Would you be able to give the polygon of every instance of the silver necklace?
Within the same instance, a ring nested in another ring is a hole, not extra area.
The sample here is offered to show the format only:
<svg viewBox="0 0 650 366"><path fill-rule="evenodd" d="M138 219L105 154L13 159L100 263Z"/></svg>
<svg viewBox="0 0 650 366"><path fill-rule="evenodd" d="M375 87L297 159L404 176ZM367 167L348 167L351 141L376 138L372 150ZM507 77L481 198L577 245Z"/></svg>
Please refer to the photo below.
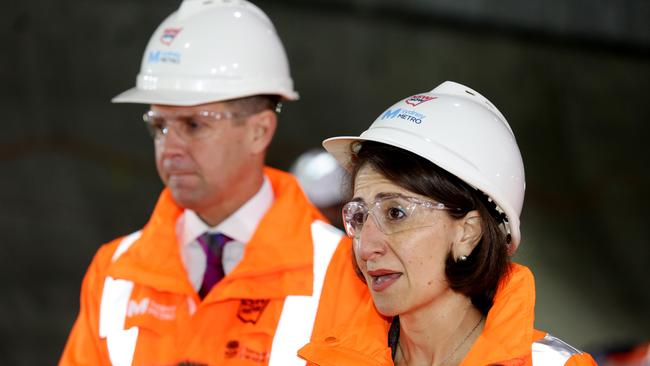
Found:
<svg viewBox="0 0 650 366"><path fill-rule="evenodd" d="M445 365L449 360L458 350L465 343L478 327L482 321L484 317L482 314L478 321L471 330L465 337L461 343L457 345L453 351L447 355L444 359L439 365L440 366ZM404 353L401 347L401 343L398 342L398 346L402 355L402 357L404 357Z"/></svg>
<svg viewBox="0 0 650 366"><path fill-rule="evenodd" d="M445 365L449 360L458 350L469 338L474 332L482 321L483 320L483 316L482 314L478 321L472 329L465 337L461 343L448 355L445 358L439 365L440 366Z"/></svg>

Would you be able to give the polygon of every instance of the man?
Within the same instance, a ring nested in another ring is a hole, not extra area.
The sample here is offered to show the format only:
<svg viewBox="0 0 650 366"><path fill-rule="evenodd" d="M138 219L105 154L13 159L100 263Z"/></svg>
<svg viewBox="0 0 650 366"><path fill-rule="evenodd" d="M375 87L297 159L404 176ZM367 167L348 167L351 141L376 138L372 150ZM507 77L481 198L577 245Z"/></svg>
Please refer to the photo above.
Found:
<svg viewBox="0 0 650 366"><path fill-rule="evenodd" d="M143 103L151 106L143 118L153 137L158 171L165 187L149 221L140 231L100 247L82 283L80 312L69 337L60 365L160 365L185 364L236 365L305 365L295 354L300 347L325 329L348 320L359 303L369 301L363 284L355 277L350 260L350 244L339 231L324 223L318 211L310 204L291 175L264 166L265 153L276 129L278 101L296 99L284 50L269 19L260 9L245 1L187 0L156 29L145 51L136 87L114 98L114 102Z"/></svg>

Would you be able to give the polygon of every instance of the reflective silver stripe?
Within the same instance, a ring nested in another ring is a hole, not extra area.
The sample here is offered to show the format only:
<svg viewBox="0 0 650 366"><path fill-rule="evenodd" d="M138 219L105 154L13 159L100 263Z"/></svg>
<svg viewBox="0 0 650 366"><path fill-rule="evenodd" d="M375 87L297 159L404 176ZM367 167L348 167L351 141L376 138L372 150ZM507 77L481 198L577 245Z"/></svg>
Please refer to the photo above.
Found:
<svg viewBox="0 0 650 366"><path fill-rule="evenodd" d="M109 357L112 365L131 365L139 331L137 327L132 327L129 329L124 329L125 321L129 299L134 285L132 281L117 279L107 276L104 284L100 306L99 323L99 336L106 339ZM113 262L119 258L140 236L140 232L138 231L124 238L118 246L112 257Z"/></svg>
<svg viewBox="0 0 650 366"><path fill-rule="evenodd" d="M112 257L112 262L116 261L123 253L127 251L130 247L141 235L141 231L137 231L127 236L123 239L122 240L118 246Z"/></svg>
<svg viewBox="0 0 650 366"><path fill-rule="evenodd" d="M314 249L313 282L313 296L288 296L285 301L273 341L269 363L269 366L283 366L306 365L305 361L297 357L297 350L309 342L318 307L324 280L329 263L343 235L339 230L321 221L316 221L311 225Z"/></svg>
<svg viewBox="0 0 650 366"><path fill-rule="evenodd" d="M577 354L581 354L582 352L559 339L549 334L548 333L545 337L537 341L532 344L532 357L534 366L546 366L565 365L569 358Z"/></svg>
<svg viewBox="0 0 650 366"><path fill-rule="evenodd" d="M127 307L134 284L130 281L106 277L104 285L100 307L99 330L100 337L106 338L109 357L113 365L131 365L135 349L138 332L138 327L133 327L129 329L124 329Z"/></svg>

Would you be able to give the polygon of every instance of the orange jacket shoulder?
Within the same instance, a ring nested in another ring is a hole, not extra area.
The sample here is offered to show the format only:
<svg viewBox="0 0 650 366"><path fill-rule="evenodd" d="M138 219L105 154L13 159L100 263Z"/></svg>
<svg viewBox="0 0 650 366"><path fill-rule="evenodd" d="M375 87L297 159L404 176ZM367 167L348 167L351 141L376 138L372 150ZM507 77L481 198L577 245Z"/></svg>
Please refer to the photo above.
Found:
<svg viewBox="0 0 650 366"><path fill-rule="evenodd" d="M104 340L99 337L99 312L102 292L107 270L112 261L112 257L123 238L119 238L101 246L95 255L83 279L80 298L80 310L69 336L58 365L106 365L110 363Z"/></svg>

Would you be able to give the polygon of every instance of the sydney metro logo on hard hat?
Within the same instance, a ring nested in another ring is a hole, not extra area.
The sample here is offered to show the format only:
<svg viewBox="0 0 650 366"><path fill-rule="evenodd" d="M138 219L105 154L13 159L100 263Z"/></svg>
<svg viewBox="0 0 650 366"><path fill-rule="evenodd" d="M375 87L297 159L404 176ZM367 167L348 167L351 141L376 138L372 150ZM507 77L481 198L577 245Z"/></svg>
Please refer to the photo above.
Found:
<svg viewBox="0 0 650 366"><path fill-rule="evenodd" d="M166 45L171 45L171 44L175 38L180 32L183 28L166 28L168 29L164 29L163 33L160 39L161 43L165 44Z"/></svg>
<svg viewBox="0 0 650 366"><path fill-rule="evenodd" d="M433 97L425 95L414 95L407 99L406 99L405 103L410 105L415 106L433 99L435 99L438 97Z"/></svg>

